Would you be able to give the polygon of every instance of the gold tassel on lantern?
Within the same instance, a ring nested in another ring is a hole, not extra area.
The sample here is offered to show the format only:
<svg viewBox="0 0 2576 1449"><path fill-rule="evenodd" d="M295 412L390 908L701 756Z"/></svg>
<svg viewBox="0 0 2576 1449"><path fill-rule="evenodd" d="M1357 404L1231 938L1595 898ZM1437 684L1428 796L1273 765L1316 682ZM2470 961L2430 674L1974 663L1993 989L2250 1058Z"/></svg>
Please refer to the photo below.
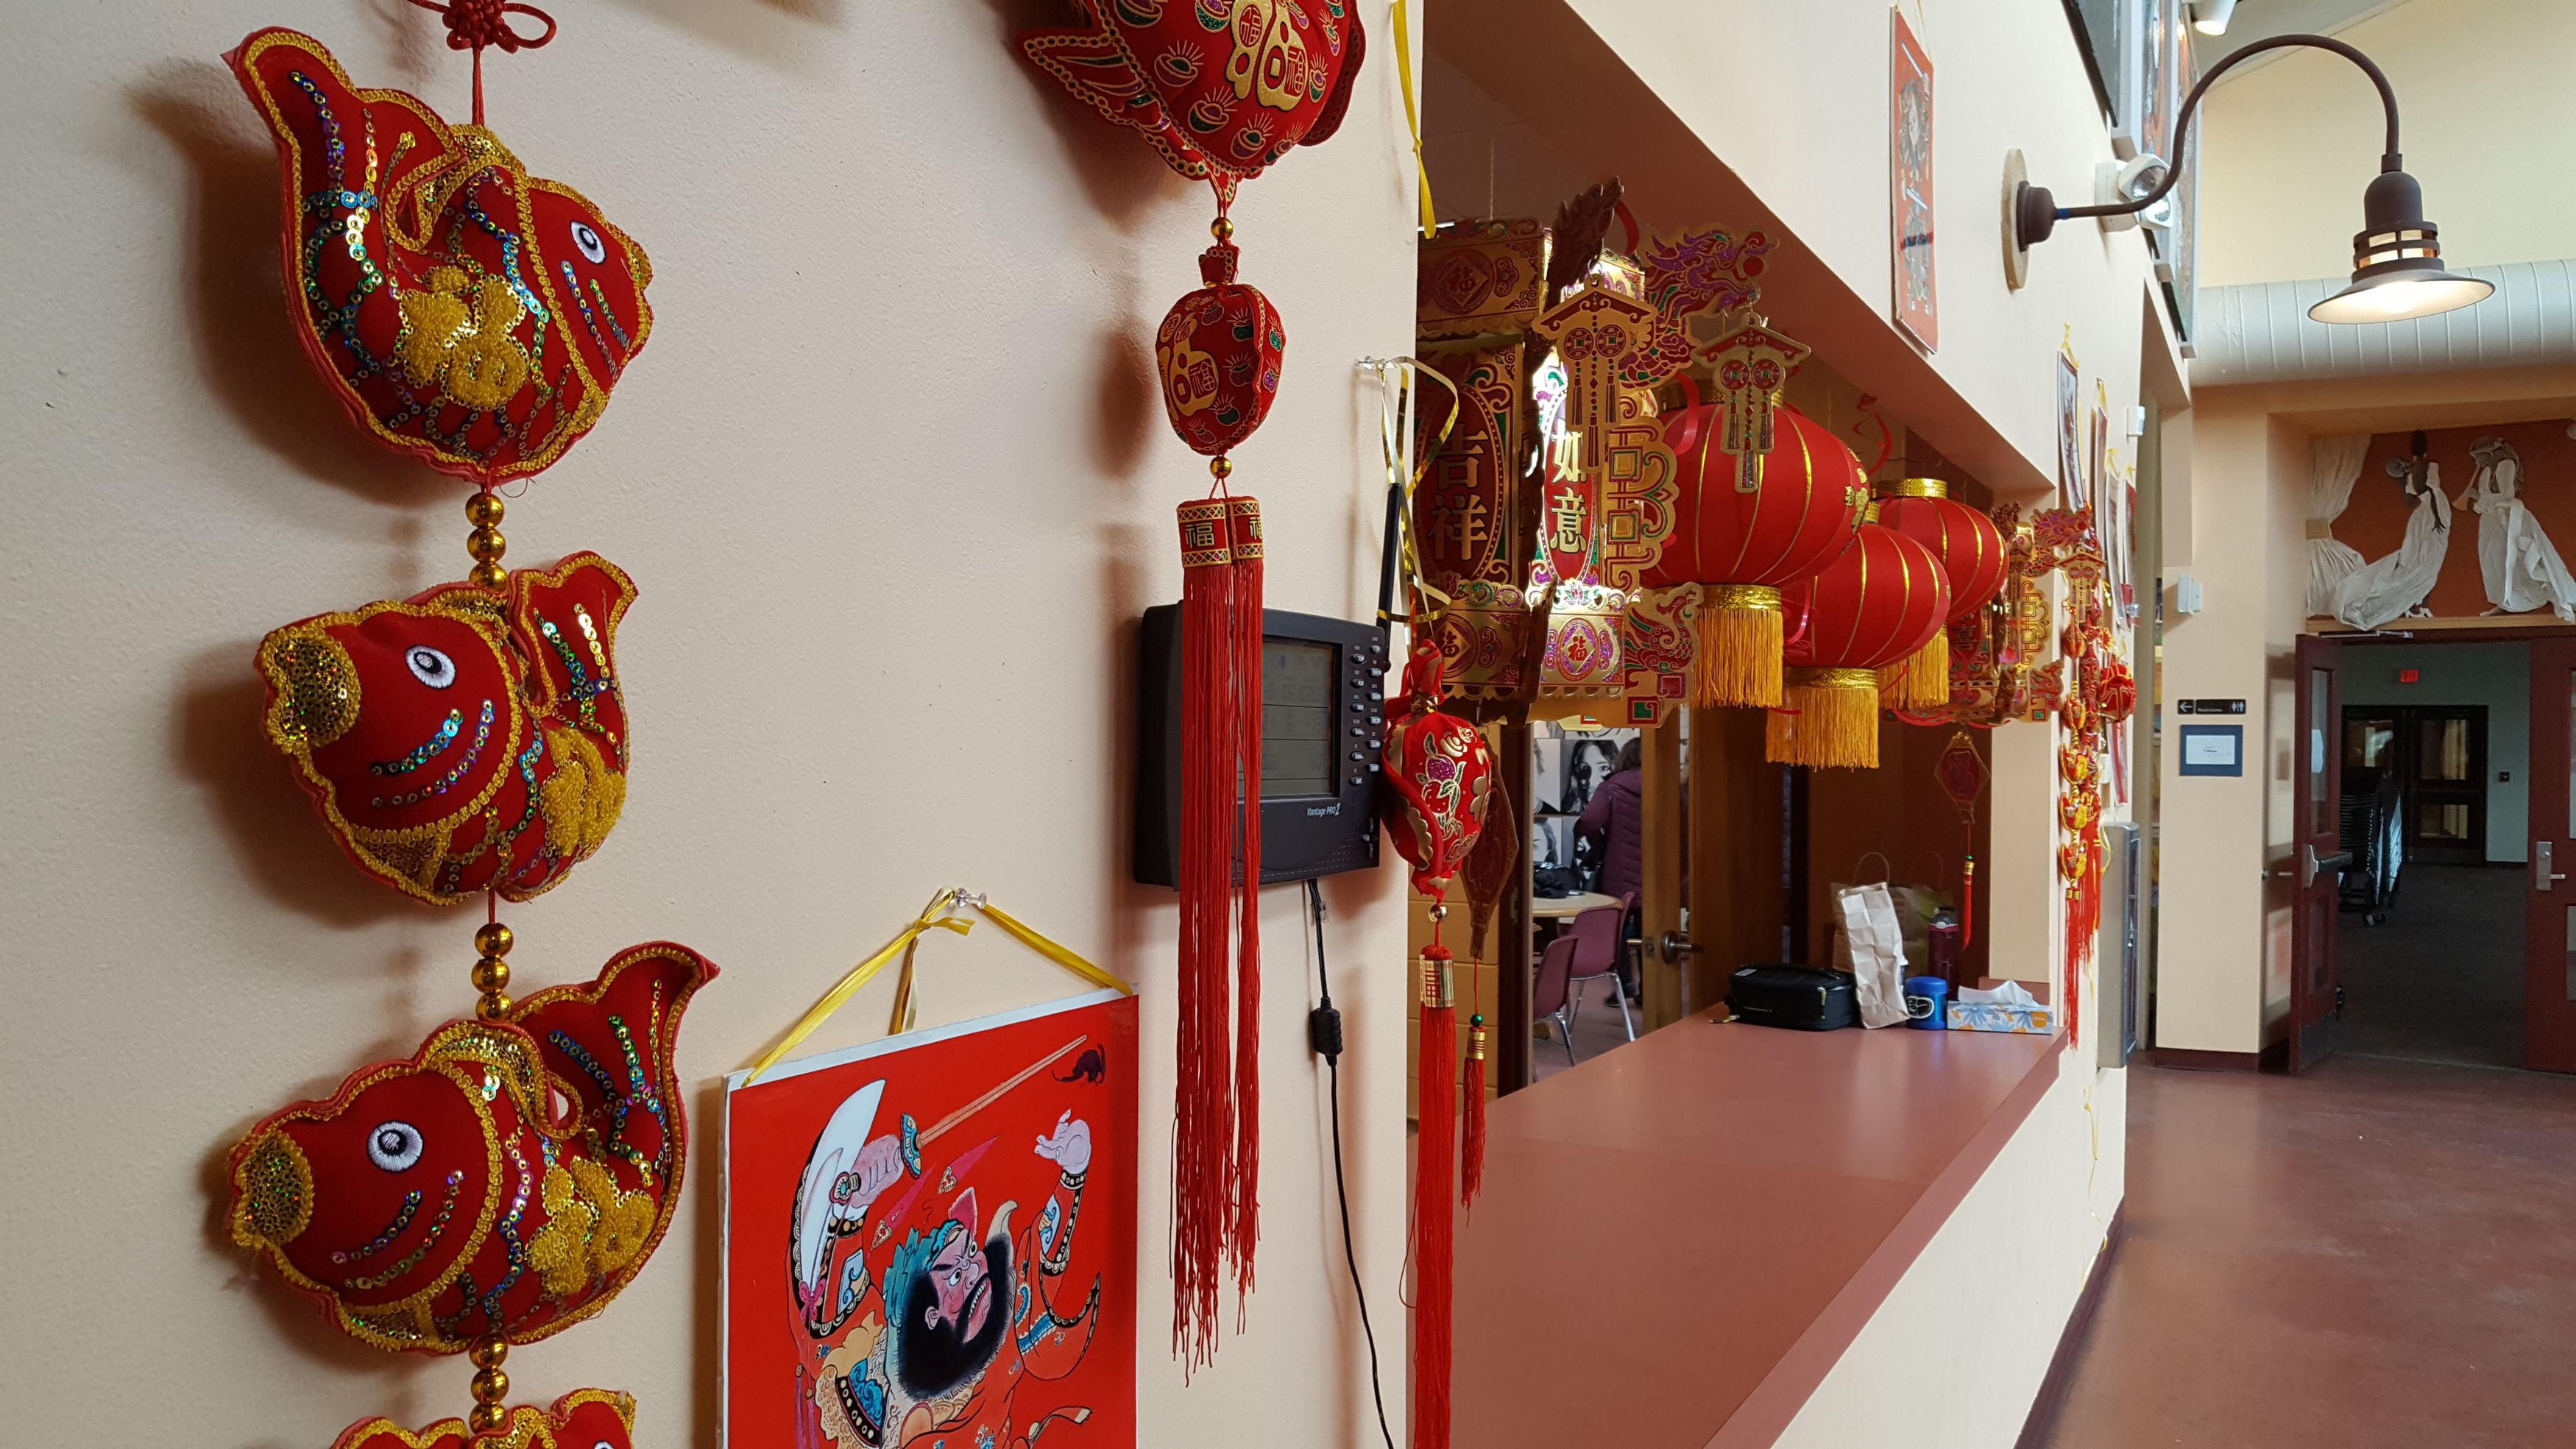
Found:
<svg viewBox="0 0 2576 1449"><path fill-rule="evenodd" d="M1766 727L1766 758L1771 762L1817 768L1878 768L1879 706L1878 671L1868 668L1800 668L1787 686L1785 707L1769 715Z"/></svg>
<svg viewBox="0 0 2576 1449"><path fill-rule="evenodd" d="M1905 661L1880 671L1880 686L1893 706L1906 709L1920 709L1941 706L1949 702L1949 651L1946 626Z"/></svg>
<svg viewBox="0 0 2576 1449"><path fill-rule="evenodd" d="M1784 624L1780 589L1761 585L1714 584L1705 586L1696 624L1697 638L1692 703L1698 706L1777 707L1782 701Z"/></svg>

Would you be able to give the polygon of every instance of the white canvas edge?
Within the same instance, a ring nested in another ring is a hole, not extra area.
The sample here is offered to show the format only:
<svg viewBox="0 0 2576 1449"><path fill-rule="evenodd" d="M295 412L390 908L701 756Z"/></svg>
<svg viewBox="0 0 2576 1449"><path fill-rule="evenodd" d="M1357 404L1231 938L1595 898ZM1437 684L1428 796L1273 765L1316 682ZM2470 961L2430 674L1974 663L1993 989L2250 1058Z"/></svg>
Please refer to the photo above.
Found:
<svg viewBox="0 0 2576 1449"><path fill-rule="evenodd" d="M1101 988L1076 996L997 1013L957 1023L888 1036L855 1046L779 1064L762 1076L763 1083L787 1080L812 1072L986 1030L1091 1007L1130 995L1113 988ZM719 1445L730 1445L730 1295L725 1289L731 1237L731 1112L736 1093L749 1084L749 1068L725 1074L723 1138L719 1155L719 1336L718 1343Z"/></svg>

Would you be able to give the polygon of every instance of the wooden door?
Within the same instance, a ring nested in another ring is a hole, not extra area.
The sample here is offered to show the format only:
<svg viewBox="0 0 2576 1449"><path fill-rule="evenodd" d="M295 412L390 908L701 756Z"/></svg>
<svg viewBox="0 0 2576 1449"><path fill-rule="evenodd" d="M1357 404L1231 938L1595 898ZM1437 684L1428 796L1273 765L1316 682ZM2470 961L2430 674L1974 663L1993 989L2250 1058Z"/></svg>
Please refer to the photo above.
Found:
<svg viewBox="0 0 2576 1449"><path fill-rule="evenodd" d="M2546 638L2533 641L2530 680L2530 749L2528 777L2529 851L2526 886L2524 1066L2534 1070L2576 1072L2576 889L2568 877L2576 868L2576 776L2571 767L2571 732L2576 732L2576 639Z"/></svg>
<svg viewBox="0 0 2576 1449"><path fill-rule="evenodd" d="M2333 1052L2342 999L2335 960L2340 877L2353 858L2340 847L2342 751L2338 683L2342 644L2317 635L2301 635L2295 653L2296 720L2291 860L2275 870L2288 878L2293 919L2288 1061L2294 1073L2314 1064Z"/></svg>

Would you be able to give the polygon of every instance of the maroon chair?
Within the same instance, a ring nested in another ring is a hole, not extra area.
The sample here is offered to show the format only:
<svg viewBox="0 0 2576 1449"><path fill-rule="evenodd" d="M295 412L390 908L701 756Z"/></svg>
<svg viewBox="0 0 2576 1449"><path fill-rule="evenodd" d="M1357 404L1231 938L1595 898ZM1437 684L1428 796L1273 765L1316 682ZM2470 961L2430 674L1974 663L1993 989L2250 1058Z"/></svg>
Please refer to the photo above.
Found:
<svg viewBox="0 0 2576 1449"><path fill-rule="evenodd" d="M1592 981L1608 977L1614 998L1620 1008L1628 1040L1634 1042L1635 1036L1627 995L1618 973L1627 920L1636 898L1631 894L1622 896L1618 904L1580 911L1558 940L1572 942L1568 982L1568 1031L1579 1012L1582 986Z"/></svg>
<svg viewBox="0 0 2576 1449"><path fill-rule="evenodd" d="M1567 1053L1570 1067L1576 1060L1572 1041L1570 1007L1573 998L1569 989L1570 975L1576 944L1570 933L1561 933L1546 944L1538 964L1532 1000L1532 1018L1551 1022Z"/></svg>

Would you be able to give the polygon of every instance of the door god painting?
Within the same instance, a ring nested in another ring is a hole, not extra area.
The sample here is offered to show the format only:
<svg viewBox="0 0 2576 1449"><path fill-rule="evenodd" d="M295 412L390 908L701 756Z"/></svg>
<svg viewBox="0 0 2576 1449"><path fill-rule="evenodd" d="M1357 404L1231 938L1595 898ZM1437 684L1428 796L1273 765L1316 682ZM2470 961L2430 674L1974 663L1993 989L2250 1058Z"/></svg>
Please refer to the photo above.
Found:
<svg viewBox="0 0 2576 1449"><path fill-rule="evenodd" d="M1135 1443L1137 1014L1134 998L1103 992L1050 1006L902 1036L728 1080L724 1241L725 1440L729 1445L810 1449L1024 1449Z"/></svg>

